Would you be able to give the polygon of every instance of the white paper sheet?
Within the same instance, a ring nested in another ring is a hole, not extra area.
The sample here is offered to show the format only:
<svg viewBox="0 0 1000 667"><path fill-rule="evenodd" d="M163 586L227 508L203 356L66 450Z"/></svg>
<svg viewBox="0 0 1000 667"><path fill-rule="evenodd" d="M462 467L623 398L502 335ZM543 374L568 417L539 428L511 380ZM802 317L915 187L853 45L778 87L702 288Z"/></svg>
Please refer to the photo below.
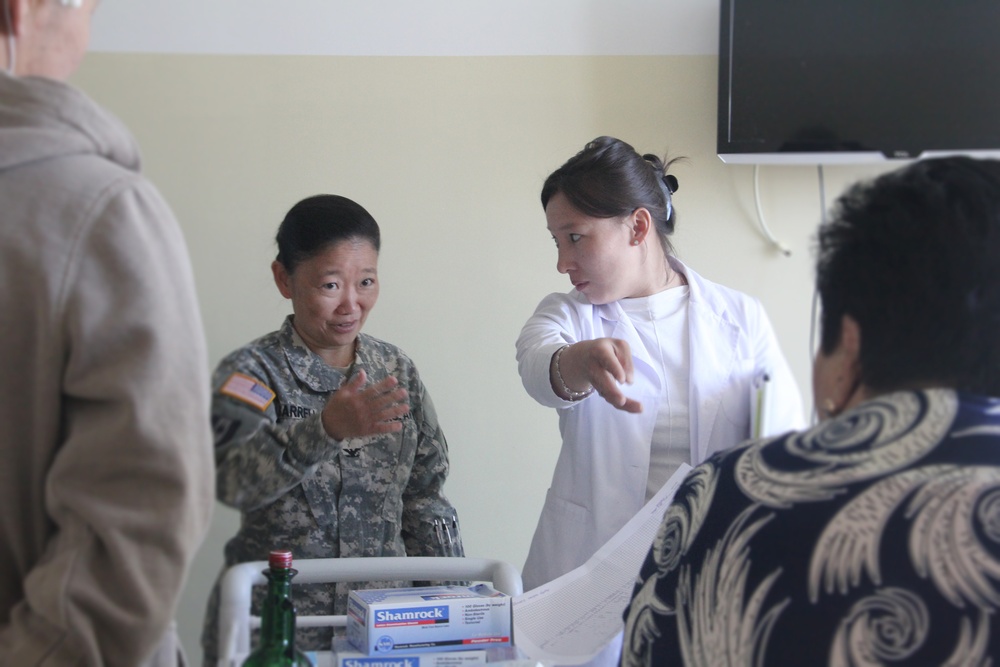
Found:
<svg viewBox="0 0 1000 667"><path fill-rule="evenodd" d="M552 664L571 665L583 663L595 656L623 627L622 613L630 600L636 578L658 530L666 509L691 466L683 463L661 489L627 524L583 565L549 583L513 598L514 639L518 648L530 658Z"/></svg>

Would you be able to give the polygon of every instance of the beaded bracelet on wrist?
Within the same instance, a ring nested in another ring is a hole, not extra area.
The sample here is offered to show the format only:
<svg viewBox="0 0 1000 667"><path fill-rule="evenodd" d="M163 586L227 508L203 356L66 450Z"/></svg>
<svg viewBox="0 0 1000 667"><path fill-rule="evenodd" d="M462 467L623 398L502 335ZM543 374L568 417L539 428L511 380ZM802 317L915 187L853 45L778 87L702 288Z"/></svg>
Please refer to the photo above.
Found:
<svg viewBox="0 0 1000 667"><path fill-rule="evenodd" d="M568 397L570 401L578 401L583 399L590 395L594 390L593 386L583 391L574 391L568 388L561 374L560 365L560 359L563 352L570 345L564 345L555 352L554 359L554 367L556 377L560 384L564 395Z"/></svg>

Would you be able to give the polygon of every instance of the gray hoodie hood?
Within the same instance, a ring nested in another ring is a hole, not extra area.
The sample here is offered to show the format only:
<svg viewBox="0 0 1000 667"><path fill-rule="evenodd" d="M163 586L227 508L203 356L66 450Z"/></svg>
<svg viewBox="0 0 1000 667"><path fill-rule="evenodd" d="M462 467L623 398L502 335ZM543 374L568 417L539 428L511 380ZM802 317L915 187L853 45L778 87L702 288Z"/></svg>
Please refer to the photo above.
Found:
<svg viewBox="0 0 1000 667"><path fill-rule="evenodd" d="M131 171L139 172L140 160L137 145L129 132L119 120L101 108L82 92L65 83L38 77L14 77L0 71L0 171L56 157L91 154L101 156Z"/></svg>

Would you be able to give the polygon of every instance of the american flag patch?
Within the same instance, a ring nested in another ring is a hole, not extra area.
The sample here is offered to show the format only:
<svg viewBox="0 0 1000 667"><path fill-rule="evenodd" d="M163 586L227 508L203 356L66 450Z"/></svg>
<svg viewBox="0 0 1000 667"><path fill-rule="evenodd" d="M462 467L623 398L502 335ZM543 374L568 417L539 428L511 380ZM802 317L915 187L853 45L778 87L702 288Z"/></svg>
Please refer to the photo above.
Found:
<svg viewBox="0 0 1000 667"><path fill-rule="evenodd" d="M221 393L245 402L264 412L274 399L275 395L273 391L253 378L238 372L232 374L220 388Z"/></svg>

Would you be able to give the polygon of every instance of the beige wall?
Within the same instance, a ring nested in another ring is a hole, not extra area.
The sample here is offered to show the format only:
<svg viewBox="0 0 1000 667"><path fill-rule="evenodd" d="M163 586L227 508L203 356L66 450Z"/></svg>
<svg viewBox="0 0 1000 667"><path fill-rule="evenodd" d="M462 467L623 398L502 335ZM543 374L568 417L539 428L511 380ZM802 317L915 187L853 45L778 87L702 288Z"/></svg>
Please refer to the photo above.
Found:
<svg viewBox="0 0 1000 667"><path fill-rule="evenodd" d="M555 248L545 229L537 194L546 175L596 135L614 134L645 151L689 156L677 169L678 255L706 277L746 291L764 301L808 402L811 237L821 212L815 167L764 167L761 172L762 203L772 231L794 250L785 258L764 242L755 229L751 166L725 166L715 155L716 56L582 57L272 57L91 54L74 81L123 118L142 145L146 170L174 208L190 244L213 365L225 353L278 326L289 309L271 283L272 237L285 210L299 198L321 192L344 194L366 205L383 227L382 296L366 331L401 346L415 359L434 398L451 447L452 473L446 490L460 511L468 554L523 563L559 448L556 414L533 403L520 387L512 345L522 324L545 293L569 288L567 279L555 272ZM199 557L178 613L183 639L194 657L205 598L221 562L221 547L237 526L236 513L220 507L210 536ZM845 183L878 168L826 168L826 186L830 199Z"/></svg>

